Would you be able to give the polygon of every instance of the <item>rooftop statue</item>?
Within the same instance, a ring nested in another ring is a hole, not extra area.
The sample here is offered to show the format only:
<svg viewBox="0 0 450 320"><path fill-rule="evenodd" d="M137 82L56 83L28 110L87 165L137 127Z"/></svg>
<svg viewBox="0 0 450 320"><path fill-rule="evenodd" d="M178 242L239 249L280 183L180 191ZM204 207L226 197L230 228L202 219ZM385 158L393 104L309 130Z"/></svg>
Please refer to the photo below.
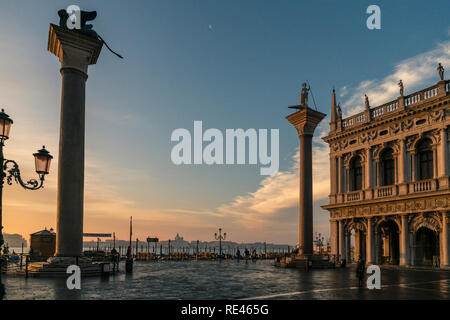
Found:
<svg viewBox="0 0 450 320"><path fill-rule="evenodd" d="M398 84L400 91L400 96L404 96L404 86L402 80L400 80Z"/></svg>
<svg viewBox="0 0 450 320"><path fill-rule="evenodd" d="M370 105L368 96L366 94L365 97L365 106L368 111L370 109Z"/></svg>
<svg viewBox="0 0 450 320"><path fill-rule="evenodd" d="M111 52L123 60L123 57L117 53L112 50L100 35L93 29L93 25L89 24L86 24L86 22L95 20L97 16L97 11L83 11L79 11L80 22L78 28L73 28L72 30L93 38L100 40ZM57 12L60 18L59 26L62 28L68 29L68 21L70 16L66 9L62 9Z"/></svg>
<svg viewBox="0 0 450 320"><path fill-rule="evenodd" d="M444 68L441 64L440 62L438 65L438 66L437 70L440 77L441 82L443 79L444 81Z"/></svg>

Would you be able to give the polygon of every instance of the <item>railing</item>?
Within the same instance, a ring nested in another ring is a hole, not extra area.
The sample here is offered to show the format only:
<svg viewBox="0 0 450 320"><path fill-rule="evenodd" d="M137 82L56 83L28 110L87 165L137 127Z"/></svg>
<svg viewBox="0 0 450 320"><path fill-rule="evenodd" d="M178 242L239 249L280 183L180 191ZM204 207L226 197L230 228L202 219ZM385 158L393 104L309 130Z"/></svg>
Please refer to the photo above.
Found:
<svg viewBox="0 0 450 320"><path fill-rule="evenodd" d="M404 106L407 107L412 106L430 99L433 99L439 96L441 92L444 88L439 84L435 85L404 97ZM374 119L399 110L399 99L394 100L380 106L375 107L371 109L371 118ZM365 111L354 115L343 119L342 123L344 128L352 127L357 125L368 121ZM450 91L450 81L445 82L445 90L448 94Z"/></svg>
<svg viewBox="0 0 450 320"><path fill-rule="evenodd" d="M376 189L376 194L377 198L389 197L393 195L394 194L393 189L395 187L391 186L387 186L385 187L380 187Z"/></svg>
<svg viewBox="0 0 450 320"><path fill-rule="evenodd" d="M437 186L437 184L435 180L434 179L430 179L428 180L422 180L410 183L410 193L418 193L422 192L435 191Z"/></svg>
<svg viewBox="0 0 450 320"><path fill-rule="evenodd" d="M390 197L399 195L403 195L435 191L439 189L438 179L426 179L428 180L423 180L411 182L407 182L408 186L406 193L399 193L398 187L395 185L379 187L372 189L368 189L349 192L338 195L330 195L330 204L350 202L368 199L373 199Z"/></svg>
<svg viewBox="0 0 450 320"><path fill-rule="evenodd" d="M384 115L388 113L394 112L398 110L398 100L394 100L383 105L373 108L371 112L372 118L376 118Z"/></svg>
<svg viewBox="0 0 450 320"><path fill-rule="evenodd" d="M416 95L411 95L407 97L406 96L404 102L405 106L406 107L415 104L421 101L421 95L419 94L414 94Z"/></svg>
<svg viewBox="0 0 450 320"><path fill-rule="evenodd" d="M354 192L350 192L346 194L346 201L354 201L361 200L361 191L352 191Z"/></svg>

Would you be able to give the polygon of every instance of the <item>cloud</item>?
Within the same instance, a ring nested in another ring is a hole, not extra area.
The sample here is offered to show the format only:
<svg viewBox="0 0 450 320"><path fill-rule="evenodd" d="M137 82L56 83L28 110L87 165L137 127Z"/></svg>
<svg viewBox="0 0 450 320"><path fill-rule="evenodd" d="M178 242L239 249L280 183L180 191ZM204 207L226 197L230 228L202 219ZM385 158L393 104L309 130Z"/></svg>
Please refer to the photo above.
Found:
<svg viewBox="0 0 450 320"><path fill-rule="evenodd" d="M223 205L216 209L217 212L229 217L234 220L239 227L249 231L257 231L261 233L272 232L270 233L288 234L290 239L297 238L297 225L299 197L299 150L297 149L291 160L292 164L288 170L279 172L262 180L259 187L255 192L251 192L237 197L231 202ZM317 127L317 135L314 139L313 158L313 187L314 201L322 202L328 197L329 191L329 164L328 147L320 138L328 128L328 123L325 119L321 126ZM328 217L323 210L316 206L314 211L315 219L322 223L320 232L328 234L328 225L323 224L324 221L328 221Z"/></svg>
<svg viewBox="0 0 450 320"><path fill-rule="evenodd" d="M293 164L288 170L279 172L262 180L257 190L237 197L232 201L219 207L216 211L234 219L239 226L247 230L276 233L288 232L292 236L296 231L297 226L293 223L298 213L299 193L299 182L298 169L299 155L298 148L292 159ZM434 49L399 62L395 67L393 73L381 79L372 79L364 80L354 87L347 85L340 89L339 96L343 98L348 96L343 105L344 113L350 115L363 111L363 98L365 93L369 96L372 106L383 104L398 96L398 81L402 78L407 93L428 85L437 77L436 66L440 62L444 65L450 66L450 41L438 44ZM314 136L313 163L314 229L327 235L329 231L328 226L328 215L319 206L326 204L330 186L329 165L329 149L327 144L320 139L328 134L329 126L329 120L327 116L319 125ZM288 226L287 230L282 229Z"/></svg>
<svg viewBox="0 0 450 320"><path fill-rule="evenodd" d="M364 111L364 106L363 98L366 93L370 100L371 106L377 106L388 102L399 97L399 89L397 84L400 79L403 81L406 95L431 84L438 80L438 77L436 69L439 62L446 66L450 66L450 40L439 44L431 50L402 61L397 64L394 68L395 72L381 79L374 79L362 81L361 83L353 88L346 86L340 89L344 94L351 90L351 96L344 101L342 105L343 113L345 117Z"/></svg>

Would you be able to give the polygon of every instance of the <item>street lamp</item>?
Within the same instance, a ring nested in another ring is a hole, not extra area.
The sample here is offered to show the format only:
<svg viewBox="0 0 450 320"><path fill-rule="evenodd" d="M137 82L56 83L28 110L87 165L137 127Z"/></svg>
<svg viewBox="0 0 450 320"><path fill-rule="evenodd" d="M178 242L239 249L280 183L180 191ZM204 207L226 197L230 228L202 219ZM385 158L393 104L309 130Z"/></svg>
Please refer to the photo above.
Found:
<svg viewBox="0 0 450 320"><path fill-rule="evenodd" d="M9 134L13 120L1 108L0 117L0 164L1 168L0 173L0 250L4 243L2 232L3 227L2 224L2 192L5 178L8 185L12 185L13 180L27 190L37 190L43 187L45 175L49 173L51 161L53 158L48 151L44 147L36 153L33 154L35 161L35 170L39 177L39 181L35 179L31 179L26 182L22 181L20 170L18 164L13 160L5 159L3 153L4 142L9 139ZM0 297L2 296L3 286L1 283L1 268L3 261L0 255Z"/></svg>
<svg viewBox="0 0 450 320"><path fill-rule="evenodd" d="M323 245L324 241L324 237L320 235L322 234L320 232L317 237L316 235L316 243L319 249L319 254L321 254L321 248Z"/></svg>
<svg viewBox="0 0 450 320"><path fill-rule="evenodd" d="M215 235L215 239L218 240L219 240L219 257L222 258L222 245L221 243L223 239L224 241L226 237L226 233L225 232L222 236L222 230L223 229L219 228L219 234L218 236L216 232Z"/></svg>

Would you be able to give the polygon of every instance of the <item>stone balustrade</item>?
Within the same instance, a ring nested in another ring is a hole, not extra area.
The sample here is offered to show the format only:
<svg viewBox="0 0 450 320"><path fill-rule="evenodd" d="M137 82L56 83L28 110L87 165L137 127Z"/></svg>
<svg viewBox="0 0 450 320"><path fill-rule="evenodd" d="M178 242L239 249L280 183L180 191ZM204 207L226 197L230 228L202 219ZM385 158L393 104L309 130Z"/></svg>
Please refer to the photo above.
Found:
<svg viewBox="0 0 450 320"><path fill-rule="evenodd" d="M437 183L435 179L430 179L428 180L421 180L416 182L412 182L408 184L411 186L409 188L409 193L417 193L435 191L437 190Z"/></svg>
<svg viewBox="0 0 450 320"><path fill-rule="evenodd" d="M394 100L379 106L370 109L371 120L367 118L365 111L343 119L342 120L342 125L343 129L354 127L361 124L369 122L374 119L376 119L395 112L399 112L401 109L399 108L402 98L404 107L410 107L427 100L439 98L442 94L444 95L450 92L450 81L446 81L445 86L445 93L443 88L439 83L433 86L411 94Z"/></svg>
<svg viewBox="0 0 450 320"><path fill-rule="evenodd" d="M330 195L330 203L334 204L335 203L351 202L363 200L368 199L377 199L382 198L393 197L399 195L398 189L398 185L393 185L389 186L378 187L373 189L368 189L349 192L345 193L340 196L336 195ZM423 180L412 182L407 183L407 194L413 194L425 192L430 192L439 190L439 184L437 179L429 179L427 180Z"/></svg>

